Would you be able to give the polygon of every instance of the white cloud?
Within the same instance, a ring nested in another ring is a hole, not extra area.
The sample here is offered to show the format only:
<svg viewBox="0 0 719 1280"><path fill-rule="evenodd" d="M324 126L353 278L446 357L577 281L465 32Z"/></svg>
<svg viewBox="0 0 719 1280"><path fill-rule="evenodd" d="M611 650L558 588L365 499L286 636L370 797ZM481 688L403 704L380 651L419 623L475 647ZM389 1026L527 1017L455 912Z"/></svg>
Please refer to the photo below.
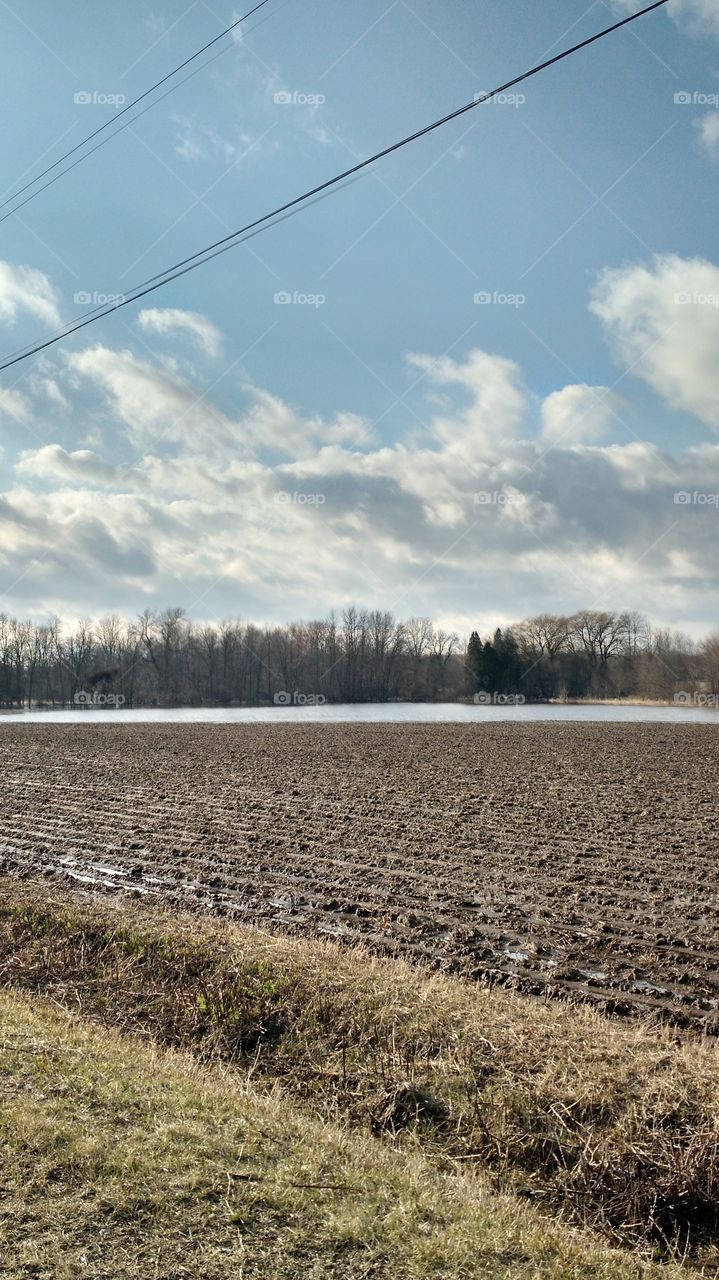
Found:
<svg viewBox="0 0 719 1280"><path fill-rule="evenodd" d="M68 356L68 365L72 371L93 381L104 390L115 413L127 427L132 444L140 445L148 440L189 441L198 430L206 430L213 418L224 435L228 428L227 420L214 410L183 380L136 358L129 350L116 352L99 345Z"/></svg>
<svg viewBox="0 0 719 1280"><path fill-rule="evenodd" d="M19 312L26 312L48 325L57 326L61 323L55 291L48 277L42 272L36 269L0 260L0 322L10 325L15 323Z"/></svg>
<svg viewBox="0 0 719 1280"><path fill-rule="evenodd" d="M545 443L552 445L592 444L597 443L606 437L621 403L620 398L608 388L603 386L569 385L546 396L541 406L542 436Z"/></svg>
<svg viewBox="0 0 719 1280"><path fill-rule="evenodd" d="M59 444L51 444L38 449L23 451L16 465L16 472L21 475L45 480L97 485L114 484L119 486L125 469L103 463L97 454L89 450L79 450L67 453Z"/></svg>
<svg viewBox="0 0 719 1280"><path fill-rule="evenodd" d="M60 388L57 382L54 378L46 378L40 380L41 389L50 401L58 407L64 409L68 409L69 405L67 400Z"/></svg>
<svg viewBox="0 0 719 1280"><path fill-rule="evenodd" d="M179 374L138 359L129 351L116 352L101 345L67 357L72 372L93 382L104 391L114 412L127 428L131 442L141 448L161 443L208 449L210 443L214 453L222 458L255 457L261 449L297 458L312 450L319 439L349 443L373 438L370 424L356 415L342 412L329 422L317 417L305 417L270 392L250 387L245 389L251 403L239 418L231 419Z"/></svg>
<svg viewBox="0 0 719 1280"><path fill-rule="evenodd" d="M226 137L193 118L177 116L172 119L177 128L175 153L189 162L218 160L228 168L233 168L247 160L253 161L279 150L280 145L277 140L266 136L267 131L255 132L240 130L235 137Z"/></svg>
<svg viewBox="0 0 719 1280"><path fill-rule="evenodd" d="M127 468L105 460L95 450L66 451L56 444L22 454L16 473L29 485L42 479L43 493L20 487L0 497L0 520L6 572L27 573L20 588L27 606L64 612L138 607L138 599L179 602L192 610L198 596L209 611L267 618L312 614L354 599L405 612L456 614L460 601L510 617L548 607L569 611L596 598L610 605L640 607L674 621L712 611L706 593L717 589L716 507L675 504L676 491L719 493L719 445L705 445L673 460L648 443L602 446L558 446L547 454L542 443L509 437L501 456L480 459L471 449L462 456L455 440L358 450L336 443L278 465L207 450L206 440L185 440L175 457L163 453L163 441ZM257 401L258 417L267 405L274 421L282 405L270 397ZM203 595L216 582L222 599ZM468 409L456 406L460 426Z"/></svg>
<svg viewBox="0 0 719 1280"><path fill-rule="evenodd" d="M475 349L462 364L447 357L437 358L424 355L410 355L410 363L423 371L427 379L436 386L460 387L470 395L470 403L464 411L435 416L429 425L432 434L442 442L449 453L459 456L480 458L499 454L505 441L515 436L520 428L526 409L519 368L513 361Z"/></svg>
<svg viewBox="0 0 719 1280"><path fill-rule="evenodd" d="M183 132L176 139L175 150L177 155L190 163L209 158L207 149L195 131L185 124Z"/></svg>
<svg viewBox="0 0 719 1280"><path fill-rule="evenodd" d="M410 364L424 376L424 428L411 421L396 444L377 444L365 419L345 411L328 420L301 412L269 390L246 387L232 417L178 374L129 352L98 346L69 355L57 376L76 419L88 388L98 389L104 402L99 416L112 447L66 449L56 442L26 451L15 461L17 486L0 495L0 586L11 593L6 605L21 613L134 611L144 603L178 603L200 616L241 615L261 619L316 616L334 605L363 601L406 614L511 618L548 608L567 613L588 603L645 609L662 622L711 624L719 583L716 549L718 507L708 501L675 502L675 493L719 494L719 444L704 444L674 458L647 441L604 443L611 412L619 402L607 387L559 386L541 402L542 437L529 440L524 429L535 403L512 360L475 349L459 360L416 354ZM594 303L618 345L641 357L641 339L668 340L661 327L665 294L688 274L679 258L604 276ZM656 388L708 412L712 404L704 349L693 328L676 347L661 348L658 364L637 365ZM668 389L661 382L662 363L675 369ZM688 264L706 288L706 264ZM700 308L676 304L683 317Z"/></svg>
<svg viewBox="0 0 719 1280"><path fill-rule="evenodd" d="M30 411L30 406L26 398L19 392L10 388L0 387L0 414L4 414L17 421L23 422L28 418Z"/></svg>
<svg viewBox="0 0 719 1280"><path fill-rule="evenodd" d="M682 258L670 255L655 258L648 266L632 266L604 271L594 291L591 308L604 323L618 359L633 375L641 377L674 409L690 412L719 430L719 268L706 260Z"/></svg>
<svg viewBox="0 0 719 1280"><path fill-rule="evenodd" d="M670 0L667 9L674 21L694 35L710 34L719 35L719 8L716 0ZM615 0L617 7L624 12L635 12L642 7L638 0Z"/></svg>
<svg viewBox="0 0 719 1280"><path fill-rule="evenodd" d="M691 32L698 35L704 33L719 35L719 6L716 0L670 0L669 11L674 19L680 23L686 23Z"/></svg>
<svg viewBox="0 0 719 1280"><path fill-rule="evenodd" d="M157 333L162 335L185 332L194 338L204 353L210 357L216 357L220 352L222 340L221 333L211 321L202 314L177 308L152 308L139 311L137 322L142 331Z"/></svg>
<svg viewBox="0 0 719 1280"><path fill-rule="evenodd" d="M713 111L695 120L695 126L699 131L701 147L712 160L719 160L719 111Z"/></svg>

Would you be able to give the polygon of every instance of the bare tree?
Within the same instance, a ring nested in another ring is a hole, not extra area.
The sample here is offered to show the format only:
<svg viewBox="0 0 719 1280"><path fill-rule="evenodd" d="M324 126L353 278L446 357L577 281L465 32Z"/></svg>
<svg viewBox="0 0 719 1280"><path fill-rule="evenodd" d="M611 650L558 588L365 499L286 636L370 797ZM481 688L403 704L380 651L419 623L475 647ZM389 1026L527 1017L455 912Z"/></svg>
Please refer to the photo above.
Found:
<svg viewBox="0 0 719 1280"><path fill-rule="evenodd" d="M719 693L719 631L715 631L702 642L701 653L703 661L705 678L711 693L715 694Z"/></svg>
<svg viewBox="0 0 719 1280"><path fill-rule="evenodd" d="M629 618L627 614L584 610L569 618L568 639L571 648L582 648L592 665L605 665L611 656L621 653L627 642L629 627Z"/></svg>
<svg viewBox="0 0 719 1280"><path fill-rule="evenodd" d="M567 648L570 626L568 618L544 614L524 620L515 630L518 645L533 658L546 656L551 660Z"/></svg>
<svg viewBox="0 0 719 1280"><path fill-rule="evenodd" d="M568 618L544 613L475 643L473 666L455 634L434 626L428 617L412 617L405 623L388 611L351 608L345 609L341 623L334 617L263 628L233 620L198 623L187 620L182 609L147 610L130 624L113 614L63 630L56 618L38 625L0 614L0 703L6 706L48 702L66 704L81 690L120 693L134 704L267 703L280 691L312 694L343 701L456 698L467 694L467 670L488 690L520 689L530 698L633 696L672 698L678 690L719 689L719 630L700 644L679 632L652 628L641 614L584 610Z"/></svg>

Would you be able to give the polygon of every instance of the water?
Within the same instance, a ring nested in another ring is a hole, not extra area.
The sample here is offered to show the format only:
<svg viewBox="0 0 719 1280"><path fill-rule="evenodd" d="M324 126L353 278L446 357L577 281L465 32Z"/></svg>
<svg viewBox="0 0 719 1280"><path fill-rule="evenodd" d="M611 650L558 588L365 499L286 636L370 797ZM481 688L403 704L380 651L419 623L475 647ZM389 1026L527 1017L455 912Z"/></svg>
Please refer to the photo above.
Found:
<svg viewBox="0 0 719 1280"><path fill-rule="evenodd" d="M716 710L698 707L619 705L566 705L480 706L451 703L386 703L382 704L343 704L315 706L247 708L90 709L83 707L64 710L9 711L0 714L0 723L41 723L97 725L101 724L138 723L278 724L291 723L333 724L338 723L440 723L481 724L511 721L523 723L546 722L649 723L707 723L719 726L719 716Z"/></svg>

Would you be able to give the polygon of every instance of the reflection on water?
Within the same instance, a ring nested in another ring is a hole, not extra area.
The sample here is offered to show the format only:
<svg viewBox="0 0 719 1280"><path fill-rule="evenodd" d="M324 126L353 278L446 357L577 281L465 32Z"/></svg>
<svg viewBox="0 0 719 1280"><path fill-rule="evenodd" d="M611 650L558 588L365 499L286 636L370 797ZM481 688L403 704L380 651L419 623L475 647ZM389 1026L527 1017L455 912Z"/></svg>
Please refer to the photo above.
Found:
<svg viewBox="0 0 719 1280"><path fill-rule="evenodd" d="M149 708L104 710L80 707L66 710L10 711L0 714L0 723L54 723L94 725L112 723L205 723L228 724L257 723L275 724L304 722L317 724L350 723L443 723L479 724L508 721L525 722L550 721L615 722L704 723L719 724L718 712L698 707L615 705L537 705L480 706L449 703L435 704L417 703L388 703L384 704L341 704L316 707L185 708L155 709Z"/></svg>

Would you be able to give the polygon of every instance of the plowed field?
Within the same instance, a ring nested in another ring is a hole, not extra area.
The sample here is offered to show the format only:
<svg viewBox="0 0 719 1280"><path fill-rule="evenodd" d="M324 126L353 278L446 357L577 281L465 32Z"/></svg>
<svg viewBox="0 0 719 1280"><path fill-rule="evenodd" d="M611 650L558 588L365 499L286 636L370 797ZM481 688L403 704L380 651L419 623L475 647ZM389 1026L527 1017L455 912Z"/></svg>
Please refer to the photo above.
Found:
<svg viewBox="0 0 719 1280"><path fill-rule="evenodd" d="M124 893L227 915L272 928L329 935L445 965L470 977L489 977L534 991L563 992L600 1002L614 1012L653 1009L681 1024L719 1031L719 836L717 792L719 726L559 724L423 725L138 725L26 726L0 723L0 869L17 877L48 878L86 893Z"/></svg>

